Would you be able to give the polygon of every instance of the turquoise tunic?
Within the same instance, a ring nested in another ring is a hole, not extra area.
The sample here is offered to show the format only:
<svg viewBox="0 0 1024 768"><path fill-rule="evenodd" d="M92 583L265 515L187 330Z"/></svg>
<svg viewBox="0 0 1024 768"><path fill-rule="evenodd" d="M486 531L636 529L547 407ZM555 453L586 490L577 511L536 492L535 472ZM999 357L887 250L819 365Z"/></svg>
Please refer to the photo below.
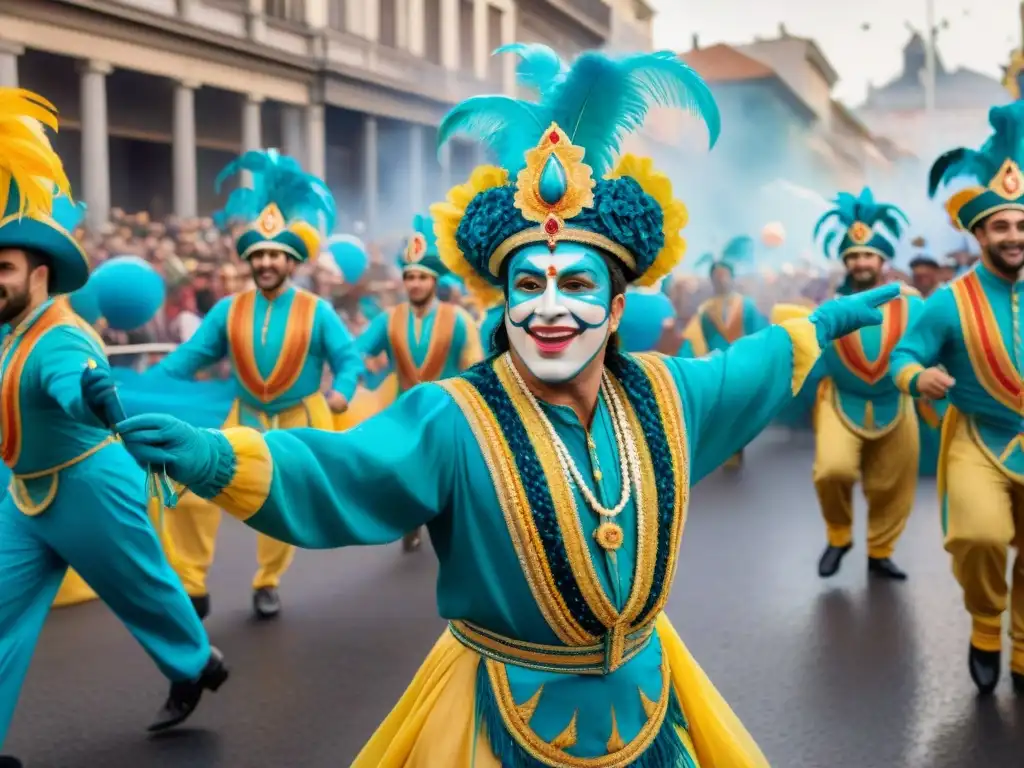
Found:
<svg viewBox="0 0 1024 768"><path fill-rule="evenodd" d="M936 475L939 453L941 433L941 422L948 406L948 401L932 402L919 399L914 402L918 413L920 452L919 465L919 475L931 477ZM933 426L929 420L937 420L939 426Z"/></svg>
<svg viewBox="0 0 1024 768"><path fill-rule="evenodd" d="M824 350L818 365L821 375L830 378L832 385L830 394L842 420L854 431L867 436L880 434L893 425L897 419L909 406L906 395L898 389L889 373L889 361L891 353L908 328L912 327L923 312L924 302L917 294L905 291L902 297L883 306L883 325L865 327L832 344Z"/></svg>
<svg viewBox="0 0 1024 768"><path fill-rule="evenodd" d="M768 324L767 319L761 314L753 300L749 297L733 294L720 300L716 298L708 301L698 310L700 317L700 326L709 351L724 350L732 343L722 331L728 329L730 318L730 302L737 298L742 302L740 328L744 337L765 328Z"/></svg>
<svg viewBox="0 0 1024 768"><path fill-rule="evenodd" d="M2 422L4 462L15 476L11 489L0 501L0 748L3 743L40 630L69 565L77 571L124 623L167 677L174 680L196 679L211 655L207 637L178 579L167 562L149 517L145 474L82 401L80 376L89 359L107 365L102 349L71 315L50 301L5 339L2 357L3 385L0 399L7 407ZM20 389L16 407L11 396L15 388ZM34 472L41 477L17 478Z"/></svg>
<svg viewBox="0 0 1024 768"><path fill-rule="evenodd" d="M480 421L471 423L456 396L459 382L473 382L477 392L501 399L493 378L505 357L477 366L451 382L415 387L385 411L344 434L308 430L272 431L257 439L269 451L270 465L233 452L234 439L255 439L246 433L224 440L217 475L208 488L192 486L193 491L217 501L261 532L308 549L387 543L426 523L440 563L436 596L441 616L520 642L564 646L564 629L549 621L511 534L506 514L541 514L551 502L531 481L523 501L504 506L489 465L512 460L523 470L536 445L537 457L544 454L543 430L505 431L506 441L481 433ZM684 514L687 490L756 436L790 398L794 380L793 343L785 327L772 327L736 343L727 351L696 360L662 358L665 374L661 405L649 401L635 412L660 424L642 431L683 430L678 464L666 465L665 451L651 448L655 469L646 475L659 489L644 508L665 524L664 497L678 481L683 497L674 514ZM593 757L607 754L614 714L620 737L628 744L648 720L637 688L652 701L667 695L660 674L662 650L656 635L638 654L607 675L583 675L533 669L510 663L504 665L516 703L525 702L544 688L528 727L548 742L564 730L578 709L577 738L572 755ZM569 521L539 523L542 544L573 615L600 636L606 631L587 618L565 561L567 541L579 541L592 565L596 587L615 610L623 610L633 589L637 569L638 524L634 493L617 518L625 540L613 556L594 541L599 520L572 483L566 486L576 510ZM596 495L608 507L620 499L619 455L607 401L600 397L589 430L569 407L541 403L542 409ZM270 489L258 511L224 502L250 481L267 483ZM654 571L652 593L668 594L671 568ZM487 675L478 678L478 706L488 718ZM674 557L679 543L662 527L663 551ZM507 755L511 742L492 742L496 755ZM522 403L494 418L515 418Z"/></svg>
<svg viewBox="0 0 1024 768"><path fill-rule="evenodd" d="M254 394L252 385L233 359L233 370L239 400L251 410L273 416L294 407L310 396L320 391L324 366L328 365L334 374L332 388L351 402L364 366L350 334L330 304L316 297L307 354L293 383L267 402ZM233 303L240 295L223 298L213 307L193 336L169 355L155 369L177 379L190 379L198 372L219 362L231 353L228 324ZM301 290L290 285L279 297L269 300L259 291L255 291L251 325L239 331L251 333L253 353L260 377L269 381L282 355L293 304ZM293 316L291 333L295 333L300 318Z"/></svg>
<svg viewBox="0 0 1024 768"><path fill-rule="evenodd" d="M444 379L455 375L482 359L479 333L473 320L466 311L453 305L448 305L446 309L455 313L450 342L443 358L433 370L427 371L428 356L435 341L435 326L442 303L436 300L421 319L404 304L392 308L376 317L357 339L356 345L364 356L374 357L386 351L390 365L398 374L400 393L410 387L399 363L390 335L390 327L396 312L404 312L407 316L405 324L405 344L413 366L424 374L428 374L424 380L430 381Z"/></svg>
<svg viewBox="0 0 1024 768"><path fill-rule="evenodd" d="M922 369L941 363L956 382L946 395L949 403L967 417L971 432L991 460L1020 482L1024 482L1024 447L1019 436L1023 433L1021 361L1024 357L1018 308L1024 282L1009 283L980 264L935 292L926 302L921 318L905 336L891 356L892 377L915 397L919 395L910 378Z"/></svg>

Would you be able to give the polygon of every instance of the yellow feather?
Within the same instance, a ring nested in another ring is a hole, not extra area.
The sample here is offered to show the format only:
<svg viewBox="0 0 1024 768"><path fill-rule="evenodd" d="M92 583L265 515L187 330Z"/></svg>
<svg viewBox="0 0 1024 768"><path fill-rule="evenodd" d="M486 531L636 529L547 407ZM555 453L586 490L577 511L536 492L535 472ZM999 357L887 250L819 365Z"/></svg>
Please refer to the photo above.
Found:
<svg viewBox="0 0 1024 768"><path fill-rule="evenodd" d="M19 193L19 216L49 216L52 212L53 199L58 193L70 196L70 185L60 159L52 147L43 126L58 131L57 110L48 100L28 90L16 88L0 88L0 215L7 207L13 182Z"/></svg>
<svg viewBox="0 0 1024 768"><path fill-rule="evenodd" d="M977 186L972 186L959 191L953 194L946 202L945 207L951 223L954 228L958 229L962 229L959 219L959 213L962 208L980 195L987 191L985 187Z"/></svg>

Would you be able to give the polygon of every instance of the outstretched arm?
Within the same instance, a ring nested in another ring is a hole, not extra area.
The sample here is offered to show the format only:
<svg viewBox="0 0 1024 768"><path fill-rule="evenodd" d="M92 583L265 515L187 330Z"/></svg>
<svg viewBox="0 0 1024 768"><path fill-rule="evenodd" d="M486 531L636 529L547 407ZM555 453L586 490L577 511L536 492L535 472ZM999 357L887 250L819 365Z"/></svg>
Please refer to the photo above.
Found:
<svg viewBox="0 0 1024 768"><path fill-rule="evenodd" d="M902 391L915 397L921 396L916 387L917 376L926 369L936 365L940 362L941 352L959 316L952 290L947 286L940 289L921 304L919 300L911 304L908 329L890 356L890 373L896 386Z"/></svg>
<svg viewBox="0 0 1024 768"><path fill-rule="evenodd" d="M334 377L332 388L349 402L351 402L360 379L365 373L365 367L360 353L351 335L331 306L325 300L318 301L317 314L318 328L323 349Z"/></svg>
<svg viewBox="0 0 1024 768"><path fill-rule="evenodd" d="M383 312L376 316L358 337L355 342L358 349L364 357L375 357L388 350L388 333L389 313Z"/></svg>
<svg viewBox="0 0 1024 768"><path fill-rule="evenodd" d="M69 326L61 326L51 330L43 336L33 354L38 355L41 386L46 392L70 416L76 421L94 426L101 426L100 421L83 399L80 381L83 371L91 359L109 371L106 357L100 345L83 330Z"/></svg>
<svg viewBox="0 0 1024 768"><path fill-rule="evenodd" d="M153 370L158 370L171 378L189 380L202 370L218 363L227 353L227 336L226 325L231 299L230 296L217 303L206 316L194 334L159 363Z"/></svg>

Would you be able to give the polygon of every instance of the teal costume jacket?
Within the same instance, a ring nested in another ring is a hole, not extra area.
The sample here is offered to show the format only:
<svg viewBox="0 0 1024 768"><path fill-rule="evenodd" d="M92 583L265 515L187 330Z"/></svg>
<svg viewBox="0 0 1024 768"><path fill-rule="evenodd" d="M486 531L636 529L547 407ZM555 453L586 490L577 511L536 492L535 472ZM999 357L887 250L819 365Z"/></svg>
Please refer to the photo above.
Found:
<svg viewBox="0 0 1024 768"><path fill-rule="evenodd" d="M614 555L596 541L616 542L560 467L542 421L514 383L504 356L491 359L448 381L416 387L383 412L347 432L229 430L222 434L220 459L207 486L191 488L269 536L310 549L387 543L426 523L440 562L437 595L440 612L461 642L504 664L502 674L518 704L540 695L527 727L548 743L564 730L578 709L574 756L605 756L614 719L621 739L629 745L655 716L666 744L678 742L669 724L682 727L685 722L663 676L661 647L652 627L667 598L677 560L690 487L755 437L798 389L820 352L812 323L799 319L740 340L727 351L696 360L616 354L609 366L639 442L642 506L636 506L636 490L615 520L619 527ZM600 397L589 432L569 407L539 405L603 505L614 506L620 498L619 454L608 403ZM486 674L478 682L478 712L488 720L496 755L518 750L525 738L522 728L504 715ZM532 665L520 658L527 644L543 644L551 661ZM575 674L584 666L607 674ZM658 706L649 710L638 692Z"/></svg>

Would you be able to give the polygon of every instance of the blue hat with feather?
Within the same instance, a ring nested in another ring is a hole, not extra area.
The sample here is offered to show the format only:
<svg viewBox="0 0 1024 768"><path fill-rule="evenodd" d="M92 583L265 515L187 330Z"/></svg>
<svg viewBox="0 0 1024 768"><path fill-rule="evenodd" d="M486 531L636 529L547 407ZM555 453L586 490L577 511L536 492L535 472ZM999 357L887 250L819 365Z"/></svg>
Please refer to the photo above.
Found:
<svg viewBox="0 0 1024 768"><path fill-rule="evenodd" d="M688 220L685 206L673 197L671 181L652 167L651 159L619 154L622 140L641 126L651 106L671 106L685 109L705 120L712 146L720 133L720 113L709 88L699 75L670 51L615 57L596 51L585 52L567 66L548 46L516 44L499 48L497 52L519 55L518 80L538 94L536 102L498 95L472 97L453 108L443 119L439 132L439 145L458 135L468 135L486 144L498 158L498 165L477 167L467 182L449 191L446 202L431 206L441 260L485 302L502 297L501 268L508 256L525 245L545 242L553 251L559 242L574 242L594 247L616 259L634 285L653 285L679 263L686 249L680 232Z"/></svg>
<svg viewBox="0 0 1024 768"><path fill-rule="evenodd" d="M50 287L53 294L70 293L84 286L88 279L89 266L88 257L72 233L84 217L85 207L70 200L70 186L61 161L46 136L45 126L56 132L58 125L55 106L40 96L24 89L0 88L0 224L0 249L11 248L37 251L51 259Z"/></svg>
<svg viewBox="0 0 1024 768"><path fill-rule="evenodd" d="M226 166L217 177L215 184L217 193L228 178L244 171L250 174L252 186L240 186L231 192L223 209L213 216L220 227L241 221L249 225L236 241L236 251L243 261L264 250L281 251L299 262L314 261L319 254L322 235L333 231L336 217L336 207L333 195L322 180L303 171L297 161L273 149L249 151Z"/></svg>
<svg viewBox="0 0 1024 768"><path fill-rule="evenodd" d="M704 266L708 267L709 274L719 267L726 268L734 276L738 267L753 265L755 254L755 242L753 238L745 235L732 238L726 245L720 256L716 258L713 253L705 253L698 260L695 265L698 269Z"/></svg>
<svg viewBox="0 0 1024 768"><path fill-rule="evenodd" d="M935 161L929 173L929 196L934 197L939 187L959 178L970 178L980 183L952 194L945 206L955 228L969 231L988 216L1001 210L1014 209L1024 211L1024 177L1020 168L1024 161L1024 102L1018 101L1008 105L993 107L989 113L989 121L994 133L978 151L962 147L946 152Z"/></svg>
<svg viewBox="0 0 1024 768"><path fill-rule="evenodd" d="M413 220L412 233L408 239L399 259L400 265L403 272L416 271L424 272L438 278L448 275L449 271L441 260L438 250L433 221L428 215L416 215Z"/></svg>
<svg viewBox="0 0 1024 768"><path fill-rule="evenodd" d="M815 225L813 236L815 241L827 223L830 227L822 241L823 251L826 257L835 257L841 260L850 252L863 251L874 253L886 259L893 259L895 255L894 240L898 241L908 220L904 212L894 205L876 201L870 188L865 187L858 196L843 192L839 193L834 201L835 207L823 215Z"/></svg>

